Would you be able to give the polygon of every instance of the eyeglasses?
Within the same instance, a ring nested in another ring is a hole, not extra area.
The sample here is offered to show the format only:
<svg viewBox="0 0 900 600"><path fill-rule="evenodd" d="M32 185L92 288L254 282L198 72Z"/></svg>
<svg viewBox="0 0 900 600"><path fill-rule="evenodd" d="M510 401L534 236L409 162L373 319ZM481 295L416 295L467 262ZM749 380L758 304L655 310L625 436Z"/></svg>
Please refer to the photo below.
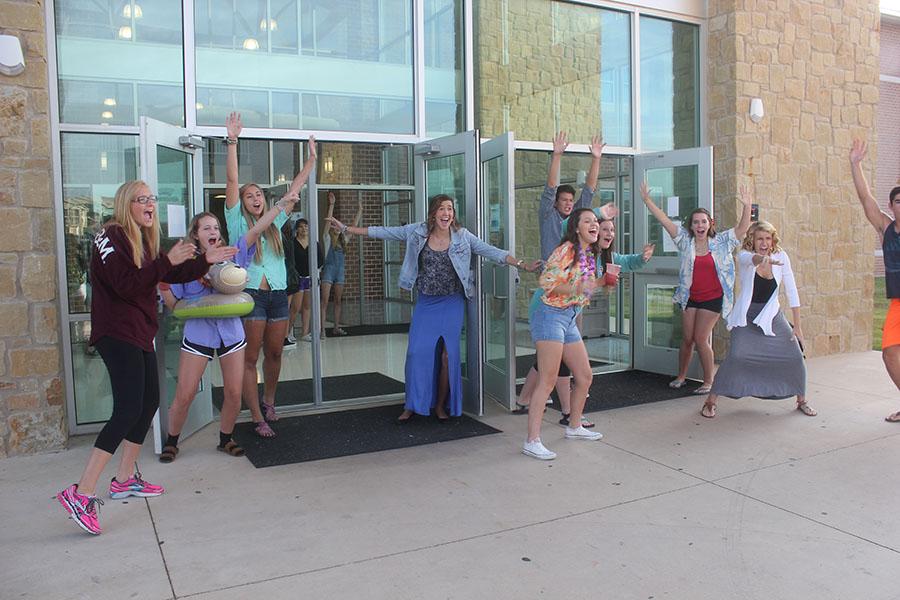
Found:
<svg viewBox="0 0 900 600"><path fill-rule="evenodd" d="M153 202L155 205L158 201L158 197L154 195L144 195L135 197L133 201L143 205Z"/></svg>

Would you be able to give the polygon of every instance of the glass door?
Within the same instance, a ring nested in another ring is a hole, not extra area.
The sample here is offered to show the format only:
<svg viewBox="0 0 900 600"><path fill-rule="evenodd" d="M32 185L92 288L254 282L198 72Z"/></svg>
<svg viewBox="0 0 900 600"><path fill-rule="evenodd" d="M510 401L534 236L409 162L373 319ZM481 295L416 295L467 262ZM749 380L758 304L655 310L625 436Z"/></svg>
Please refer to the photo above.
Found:
<svg viewBox="0 0 900 600"><path fill-rule="evenodd" d="M515 396L515 370L516 348L514 339L515 329L515 289L517 277L516 270L493 262L481 260L481 272L482 347L483 392L509 410L514 408ZM514 157L514 137L511 132L481 143L482 223L483 239L492 245L515 253L515 231L512 211L515 189L513 161Z"/></svg>
<svg viewBox="0 0 900 600"><path fill-rule="evenodd" d="M185 236L187 226L194 213L202 209L202 179L201 147L204 141L198 136L191 136L187 130L144 117L140 118L140 153L141 177L158 197L157 212L160 223L160 244L162 252L168 251L175 242ZM168 422L168 409L174 398L177 381L179 358L183 324L168 313L160 303L159 326L156 343L160 390L160 407L153 421L154 448L156 453L160 453ZM212 421L214 417L207 371L202 379L199 391L191 407L181 434L182 440Z"/></svg>
<svg viewBox="0 0 900 600"><path fill-rule="evenodd" d="M479 137L477 129L417 144L414 149L414 168L416 192L416 221L425 221L429 199L438 194L447 194L456 200L457 219L468 230L479 237L483 235L479 214ZM471 414L481 415L483 411L481 376L482 353L479 337L481 318L481 275L476 273L476 288L474 298L467 303L467 312L461 340L461 351L463 387L463 410Z"/></svg>
<svg viewBox="0 0 900 600"><path fill-rule="evenodd" d="M656 245L653 258L643 270L634 273L634 369L674 375L678 372L678 354L681 341L681 308L672 302L672 296L678 284L680 260L674 244L662 227L641 202L634 201L634 249L639 249L649 242ZM654 203L661 208L674 223L678 224L694 209L703 207L713 212L712 146L634 156L633 198L640 198L640 184L646 180ZM689 377L697 377L700 372L698 361L695 355L689 371Z"/></svg>

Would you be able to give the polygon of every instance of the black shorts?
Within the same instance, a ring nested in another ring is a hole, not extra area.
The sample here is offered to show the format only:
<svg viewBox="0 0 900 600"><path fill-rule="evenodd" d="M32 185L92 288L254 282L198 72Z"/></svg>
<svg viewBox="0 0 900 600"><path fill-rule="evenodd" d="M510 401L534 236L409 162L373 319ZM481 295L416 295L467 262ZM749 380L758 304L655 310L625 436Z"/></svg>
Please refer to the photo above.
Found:
<svg viewBox="0 0 900 600"><path fill-rule="evenodd" d="M561 361L558 373L558 377L571 377L571 371L563 361ZM537 360L536 360L533 367L536 372L539 372Z"/></svg>
<svg viewBox="0 0 900 600"><path fill-rule="evenodd" d="M228 346L221 346L216 349L191 342L185 338L182 339L181 350L192 354L206 357L210 362L216 354L221 358L222 357L242 349L247 346L245 338L236 343Z"/></svg>
<svg viewBox="0 0 900 600"><path fill-rule="evenodd" d="M716 313L721 313L723 306L723 296L718 296L720 297L710 300L698 302L690 298L685 308L692 308L710 311Z"/></svg>

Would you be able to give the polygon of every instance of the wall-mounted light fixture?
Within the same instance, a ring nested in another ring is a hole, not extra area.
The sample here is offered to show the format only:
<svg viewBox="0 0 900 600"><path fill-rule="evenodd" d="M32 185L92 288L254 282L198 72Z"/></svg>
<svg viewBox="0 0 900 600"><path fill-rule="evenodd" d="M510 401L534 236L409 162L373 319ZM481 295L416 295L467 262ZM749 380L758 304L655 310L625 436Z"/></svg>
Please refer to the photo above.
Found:
<svg viewBox="0 0 900 600"><path fill-rule="evenodd" d="M324 172L329 174L333 172L333 160L331 156L326 156L323 162L323 166Z"/></svg>
<svg viewBox="0 0 900 600"><path fill-rule="evenodd" d="M20 41L16 36L8 35L0 35L0 73L7 76L14 76L23 72L25 67L24 57Z"/></svg>
<svg viewBox="0 0 900 600"><path fill-rule="evenodd" d="M115 98L109 97L104 99L103 104L106 106L112 107L117 105L117 102Z"/></svg>
<svg viewBox="0 0 900 600"><path fill-rule="evenodd" d="M112 119L114 114L110 111L103 111L100 116L104 119Z"/></svg>
<svg viewBox="0 0 900 600"><path fill-rule="evenodd" d="M278 27L277 19L272 18L270 19L262 18L259 25L260 30L265 31L268 29L270 31L276 31Z"/></svg>
<svg viewBox="0 0 900 600"><path fill-rule="evenodd" d="M100 171L107 171L108 167L108 155L106 151L101 151L100 156Z"/></svg>
<svg viewBox="0 0 900 600"><path fill-rule="evenodd" d="M133 31L131 27L126 25L119 28L117 36L121 39L126 40L131 40L133 36Z"/></svg>
<svg viewBox="0 0 900 600"><path fill-rule="evenodd" d="M764 111L763 102L761 98L753 98L750 102L749 113L750 119L755 123L760 122L764 116Z"/></svg>
<svg viewBox="0 0 900 600"><path fill-rule="evenodd" d="M252 38L247 38L243 41L242 46L245 50L249 50L254 51L259 49L259 43L256 39L251 37Z"/></svg>
<svg viewBox="0 0 900 600"><path fill-rule="evenodd" d="M142 18L142 8L136 3L128 3L124 5L122 15L125 18L131 18L138 19Z"/></svg>

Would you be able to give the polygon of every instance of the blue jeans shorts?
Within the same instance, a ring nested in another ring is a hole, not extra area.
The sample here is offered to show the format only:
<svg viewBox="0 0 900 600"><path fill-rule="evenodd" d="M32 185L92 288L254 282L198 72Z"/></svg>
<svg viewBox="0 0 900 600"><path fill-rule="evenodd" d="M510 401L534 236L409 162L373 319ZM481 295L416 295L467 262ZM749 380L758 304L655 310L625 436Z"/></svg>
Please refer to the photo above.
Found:
<svg viewBox="0 0 900 600"><path fill-rule="evenodd" d="M321 274L321 281L324 283L337 284L341 285L345 283L345 252L331 249L327 256Z"/></svg>
<svg viewBox="0 0 900 600"><path fill-rule="evenodd" d="M289 314L289 308L287 295L285 290L257 290L248 288L244 290L247 293L254 299L254 307L251 313L242 318L245 320L263 320L269 322L275 322L288 320Z"/></svg>
<svg viewBox="0 0 900 600"><path fill-rule="evenodd" d="M546 341L552 341L567 344L580 342L582 338L576 323L576 317L578 313L576 307L558 308L541 303L532 314L530 322L530 329L533 342Z"/></svg>

